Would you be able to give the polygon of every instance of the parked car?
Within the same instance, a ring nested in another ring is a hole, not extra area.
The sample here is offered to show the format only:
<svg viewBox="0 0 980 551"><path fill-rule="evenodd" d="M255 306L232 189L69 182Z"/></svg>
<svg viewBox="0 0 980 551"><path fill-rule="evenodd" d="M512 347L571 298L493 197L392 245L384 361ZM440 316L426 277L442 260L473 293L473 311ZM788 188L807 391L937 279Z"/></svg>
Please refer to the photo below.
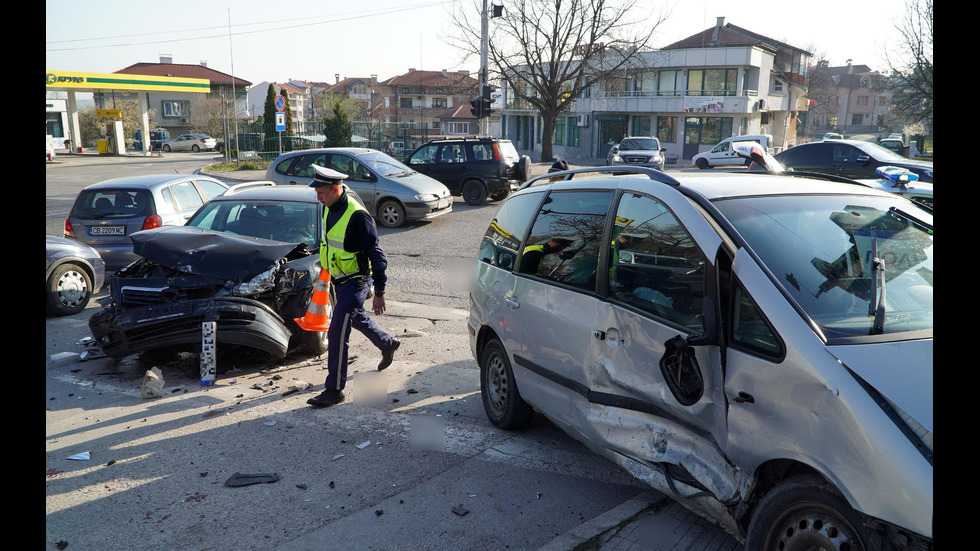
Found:
<svg viewBox="0 0 980 551"><path fill-rule="evenodd" d="M785 168L799 171L820 172L838 175L854 179L874 179L878 176L875 171L878 167L888 165L906 168L918 175L921 182L933 183L933 161L911 160L875 143L861 140L844 139L799 144L778 153L774 156Z"/></svg>
<svg viewBox="0 0 980 551"><path fill-rule="evenodd" d="M772 153L772 136L767 134L737 136L725 138L710 150L695 155L692 159L692 166L697 166L700 170L718 166L742 166L746 164L744 159L737 155L732 146L733 142L751 141L756 142L768 152Z"/></svg>
<svg viewBox="0 0 980 551"><path fill-rule="evenodd" d="M530 176L531 159L527 156L519 154L510 140L487 137L461 136L433 139L412 151L405 159L404 164L445 184L454 196L461 196L467 204L478 207L488 200L502 200Z"/></svg>
<svg viewBox="0 0 980 551"><path fill-rule="evenodd" d="M903 140L894 138L885 138L876 143L882 147L888 149L906 158L908 151L908 147L905 145Z"/></svg>
<svg viewBox="0 0 980 551"><path fill-rule="evenodd" d="M162 142L161 146L162 152L181 151L190 151L194 152L214 150L217 144L215 138L205 134L181 134L175 138Z"/></svg>
<svg viewBox="0 0 980 551"><path fill-rule="evenodd" d="M621 165L625 164L650 167L663 171L665 163L666 148L662 147L659 139L654 137L630 136L623 139L619 144L612 147L607 155L606 165Z"/></svg>
<svg viewBox="0 0 980 551"><path fill-rule="evenodd" d="M382 227L397 228L408 222L431 219L451 213L453 200L447 187L436 180L418 172L382 152L367 148L319 148L283 153L272 162L266 172L266 179L281 184L296 184L306 186L313 180L313 164L332 168L349 176L344 182L360 196L365 207Z"/></svg>
<svg viewBox="0 0 980 551"><path fill-rule="evenodd" d="M494 426L510 430L526 427L537 412L643 482L728 530L749 549L932 549L934 510L933 417L933 214L905 198L846 182L747 171L669 174L637 166L572 169L531 179L501 205L485 233L471 277L468 325L470 348L479 365L481 394L486 414ZM562 238L567 245L542 255L543 246Z"/></svg>
<svg viewBox="0 0 980 551"><path fill-rule="evenodd" d="M400 158L404 155L405 151L405 143L402 141L392 141L389 145L386 152L391 156L396 158Z"/></svg>
<svg viewBox="0 0 980 551"><path fill-rule="evenodd" d="M835 140L844 139L844 136L842 134L838 133L830 132L826 132L828 133L825 133L822 139L825 140Z"/></svg>
<svg viewBox="0 0 980 551"><path fill-rule="evenodd" d="M75 239L96 249L105 261L107 270L114 271L136 260L130 239L131 233L156 227L182 225L204 203L228 189L229 185L213 177L194 174L157 174L116 178L87 186L78 194L65 222L64 236Z"/></svg>
<svg viewBox="0 0 980 551"><path fill-rule="evenodd" d="M86 308L92 295L99 292L105 282L105 264L98 251L75 240L53 236L46 236L46 309L48 313L60 316L72 315L80 312Z"/></svg>
<svg viewBox="0 0 980 551"><path fill-rule="evenodd" d="M131 237L137 260L110 278L111 304L90 318L91 333L107 356L117 359L155 349L200 350L202 321L216 320L216 343L243 346L281 358L294 349L316 356L327 352L327 333L302 330L294 320L305 315L320 272L318 252L322 235L323 207L309 187L277 185L268 182L236 188L207 202L182 226L158 228L134 233Z"/></svg>
<svg viewBox="0 0 980 551"><path fill-rule="evenodd" d="M257 151L261 149L264 138L264 133L239 133L237 136L232 138L230 146L232 150L238 150L242 152L247 151ZM223 153L225 149L226 145L225 141L218 141L215 146L215 150Z"/></svg>

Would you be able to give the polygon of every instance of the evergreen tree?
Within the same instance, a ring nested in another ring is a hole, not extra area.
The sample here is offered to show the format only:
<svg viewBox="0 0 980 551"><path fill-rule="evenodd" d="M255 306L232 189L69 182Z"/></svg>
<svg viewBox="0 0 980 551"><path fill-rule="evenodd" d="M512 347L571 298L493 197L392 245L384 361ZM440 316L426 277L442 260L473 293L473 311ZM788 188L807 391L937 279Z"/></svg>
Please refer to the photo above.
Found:
<svg viewBox="0 0 980 551"><path fill-rule="evenodd" d="M276 136L275 127L275 115L277 111L275 105L276 94L274 86L270 83L267 92L264 108L264 113L263 117L265 122L264 127L265 137L267 138Z"/></svg>
<svg viewBox="0 0 980 551"><path fill-rule="evenodd" d="M331 94L328 99L328 103L330 110L328 114L322 119L325 138L325 147L350 147L352 144L351 138L352 134L352 125L350 120L351 110L351 106L340 96Z"/></svg>

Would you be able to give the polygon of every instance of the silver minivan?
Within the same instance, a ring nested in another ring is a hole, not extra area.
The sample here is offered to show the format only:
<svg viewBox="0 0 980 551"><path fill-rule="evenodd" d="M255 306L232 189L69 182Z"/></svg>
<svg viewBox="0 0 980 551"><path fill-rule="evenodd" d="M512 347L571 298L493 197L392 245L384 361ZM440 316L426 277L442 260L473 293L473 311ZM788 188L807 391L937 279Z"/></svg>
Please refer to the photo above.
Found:
<svg viewBox="0 0 980 551"><path fill-rule="evenodd" d="M452 212L453 200L449 190L445 185L429 176L418 172L383 152L368 148L338 147L292 151L278 156L270 165L266 173L266 180L281 184L293 184L308 185L313 179L313 165L324 166L348 175L344 182L359 195L365 207L384 228L398 228L409 222L432 219Z"/></svg>
<svg viewBox="0 0 980 551"><path fill-rule="evenodd" d="M520 430L538 413L650 486L721 525L753 551L804 549L933 549L933 214L905 198L852 183L785 174L719 172L670 175L651 169L619 166L570 170L532 179L502 204L481 240L470 290L469 342L480 369L481 395L489 421L501 429Z"/></svg>

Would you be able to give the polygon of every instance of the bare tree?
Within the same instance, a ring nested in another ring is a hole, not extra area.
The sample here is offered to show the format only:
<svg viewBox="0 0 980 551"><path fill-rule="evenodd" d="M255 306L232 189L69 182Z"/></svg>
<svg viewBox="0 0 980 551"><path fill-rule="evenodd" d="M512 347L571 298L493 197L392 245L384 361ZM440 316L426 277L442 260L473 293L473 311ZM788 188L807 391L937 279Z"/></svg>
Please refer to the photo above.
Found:
<svg viewBox="0 0 980 551"><path fill-rule="evenodd" d="M894 85L893 102L893 115L909 124L922 123L931 131L933 116L933 0L906 0L906 12L905 19L901 25L895 27L901 37L899 57L895 61L886 53L886 60L892 73Z"/></svg>
<svg viewBox="0 0 980 551"><path fill-rule="evenodd" d="M650 41L656 29L667 17L649 17L654 9L641 0L516 0L507 2L503 16L491 20L488 49L488 79L506 83L510 94L535 109L542 120L542 160L553 159L553 134L557 121L592 84L645 64L641 53L650 49ZM455 4L451 17L460 34L449 38L451 43L466 52L466 57L481 54L481 25L482 7L474 0L474 9L463 9L462 4Z"/></svg>

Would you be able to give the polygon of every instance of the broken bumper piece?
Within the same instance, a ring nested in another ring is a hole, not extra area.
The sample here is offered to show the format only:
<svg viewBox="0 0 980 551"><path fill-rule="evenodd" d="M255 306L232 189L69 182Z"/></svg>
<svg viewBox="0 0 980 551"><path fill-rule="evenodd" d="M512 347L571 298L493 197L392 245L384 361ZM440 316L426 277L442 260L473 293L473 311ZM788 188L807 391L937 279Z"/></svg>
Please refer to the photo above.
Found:
<svg viewBox="0 0 980 551"><path fill-rule="evenodd" d="M202 322L217 322L216 339L217 344L238 345L258 349L278 358L286 356L292 332L284 320L269 307L257 301L233 297L224 297L220 299L198 300L185 300L117 311L107 308L91 316L89 326L92 335L106 355L116 360L135 354L158 348L200 349L202 340Z"/></svg>

